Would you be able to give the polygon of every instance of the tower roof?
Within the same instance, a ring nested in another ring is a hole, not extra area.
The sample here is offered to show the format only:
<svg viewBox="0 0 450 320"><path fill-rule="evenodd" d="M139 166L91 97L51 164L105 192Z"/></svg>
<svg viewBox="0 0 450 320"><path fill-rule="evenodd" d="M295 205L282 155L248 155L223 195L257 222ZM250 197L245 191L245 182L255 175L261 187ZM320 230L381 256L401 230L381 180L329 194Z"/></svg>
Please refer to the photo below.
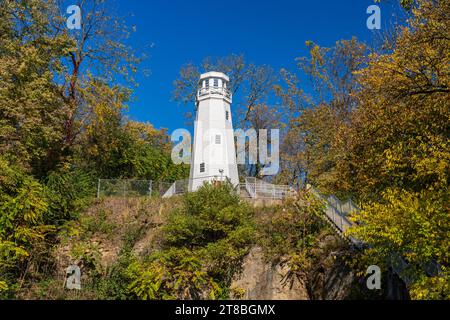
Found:
<svg viewBox="0 0 450 320"><path fill-rule="evenodd" d="M228 82L230 81L228 76L221 72L218 72L212 71L210 72L209 72L201 74L200 79L200 81L207 78L221 78L227 81Z"/></svg>

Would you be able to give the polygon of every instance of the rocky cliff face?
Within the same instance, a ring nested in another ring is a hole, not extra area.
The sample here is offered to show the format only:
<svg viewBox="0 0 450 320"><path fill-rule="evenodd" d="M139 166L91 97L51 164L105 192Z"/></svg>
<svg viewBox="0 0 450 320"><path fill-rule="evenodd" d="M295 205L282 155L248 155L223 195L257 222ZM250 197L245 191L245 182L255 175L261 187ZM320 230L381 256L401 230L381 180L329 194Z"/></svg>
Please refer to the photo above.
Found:
<svg viewBox="0 0 450 320"><path fill-rule="evenodd" d="M309 271L306 280L302 281L296 278L286 281L285 276L289 270L285 265L278 264L273 264L265 260L263 250L258 247L253 247L242 263L242 272L236 276L232 284L231 288L243 292L239 299L259 300L339 300L348 299L353 286L356 284L356 278L352 272L341 259L335 257L334 253L326 255L319 258L313 270Z"/></svg>
<svg viewBox="0 0 450 320"><path fill-rule="evenodd" d="M308 290L310 299L315 300L342 300L349 299L353 287L359 284L353 272L345 264L340 258L333 255L323 257L325 261L318 264L317 267L308 274Z"/></svg>
<svg viewBox="0 0 450 320"><path fill-rule="evenodd" d="M262 249L258 247L253 247L243 262L242 271L233 282L231 287L246 290L241 299L258 300L308 300L309 296L305 284L296 279L291 282L284 283L284 276L288 270L279 264L273 265L272 263L265 261Z"/></svg>

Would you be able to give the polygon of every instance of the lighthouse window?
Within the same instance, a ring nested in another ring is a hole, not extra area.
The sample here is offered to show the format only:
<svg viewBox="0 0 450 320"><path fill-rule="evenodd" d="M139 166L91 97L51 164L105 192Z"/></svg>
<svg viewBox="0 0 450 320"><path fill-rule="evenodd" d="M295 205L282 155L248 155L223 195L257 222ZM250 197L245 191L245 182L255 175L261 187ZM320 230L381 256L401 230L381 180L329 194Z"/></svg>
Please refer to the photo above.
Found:
<svg viewBox="0 0 450 320"><path fill-rule="evenodd" d="M216 135L215 138L215 143L217 144L221 144L221 135Z"/></svg>
<svg viewBox="0 0 450 320"><path fill-rule="evenodd" d="M205 88L209 88L209 79L206 79L205 82Z"/></svg>
<svg viewBox="0 0 450 320"><path fill-rule="evenodd" d="M229 111L225 111L226 120L229 120Z"/></svg>
<svg viewBox="0 0 450 320"><path fill-rule="evenodd" d="M205 163L201 163L200 166L200 171L201 173L205 172Z"/></svg>
<svg viewBox="0 0 450 320"><path fill-rule="evenodd" d="M216 77L214 80L214 87L218 87L219 85L218 79Z"/></svg>

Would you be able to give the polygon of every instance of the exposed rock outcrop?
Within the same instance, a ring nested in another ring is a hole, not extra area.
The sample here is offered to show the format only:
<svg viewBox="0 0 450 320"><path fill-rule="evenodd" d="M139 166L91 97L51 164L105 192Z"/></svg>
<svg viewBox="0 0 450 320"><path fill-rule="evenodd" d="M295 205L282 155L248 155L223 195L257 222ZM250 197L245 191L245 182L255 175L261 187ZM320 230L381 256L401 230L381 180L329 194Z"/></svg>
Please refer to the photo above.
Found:
<svg viewBox="0 0 450 320"><path fill-rule="evenodd" d="M254 246L244 260L241 272L232 283L232 288L246 290L241 299L258 300L308 300L309 298L305 284L296 279L291 282L284 283L283 278L287 272L286 267L279 264L274 265L265 261L262 249Z"/></svg>
<svg viewBox="0 0 450 320"><path fill-rule="evenodd" d="M338 252L328 253L324 251L317 261L315 261L315 267L307 273L306 281L302 281L294 277L288 281L285 281L285 276L289 271L287 266L278 263L274 264L266 261L263 250L259 247L253 247L243 261L242 270L235 278L231 287L233 291L242 293L236 298L254 300L262 299L263 300L338 300L349 299L353 287L357 282L354 274L350 268L345 264L341 257L335 257L340 254Z"/></svg>

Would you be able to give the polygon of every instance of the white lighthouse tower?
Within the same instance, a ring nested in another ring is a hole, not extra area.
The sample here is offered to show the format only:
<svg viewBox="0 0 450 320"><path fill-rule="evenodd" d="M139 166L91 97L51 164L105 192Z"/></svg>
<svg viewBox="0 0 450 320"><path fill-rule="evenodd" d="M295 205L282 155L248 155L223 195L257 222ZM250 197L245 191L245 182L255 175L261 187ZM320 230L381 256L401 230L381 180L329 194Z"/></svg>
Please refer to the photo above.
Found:
<svg viewBox="0 0 450 320"><path fill-rule="evenodd" d="M196 102L196 116L194 130L194 138L191 156L191 163L189 185L189 191L195 191L206 182L211 183L215 181L229 181L234 187L239 183L234 136L230 106L232 102L232 97L229 87L229 77L220 72L208 72L200 76L198 92Z"/></svg>

